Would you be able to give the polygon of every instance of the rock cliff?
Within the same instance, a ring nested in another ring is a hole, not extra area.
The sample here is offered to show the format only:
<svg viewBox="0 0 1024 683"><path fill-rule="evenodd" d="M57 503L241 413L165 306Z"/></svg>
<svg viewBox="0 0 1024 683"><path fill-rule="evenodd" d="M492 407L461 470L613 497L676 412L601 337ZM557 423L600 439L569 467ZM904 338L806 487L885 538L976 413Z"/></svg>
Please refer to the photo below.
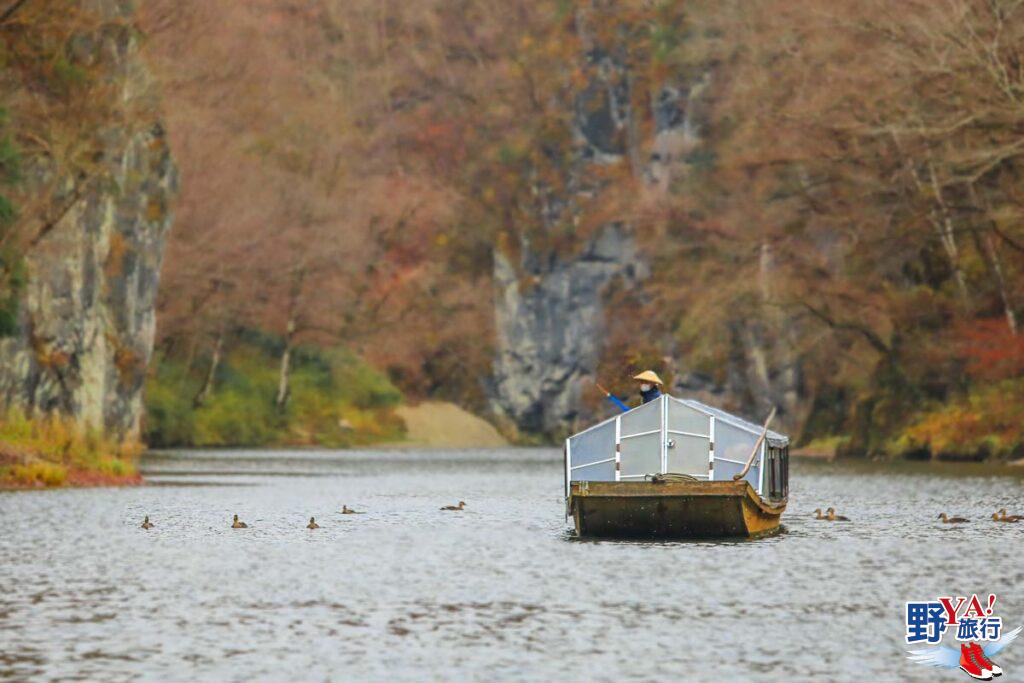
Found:
<svg viewBox="0 0 1024 683"><path fill-rule="evenodd" d="M498 352L494 367L495 409L502 416L513 421L519 429L529 433L548 434L564 429L580 417L580 394L584 379L593 376L603 340L604 322L603 292L615 277L622 277L634 282L642 272L633 238L623 227L613 224L606 227L592 239L583 252L574 258L546 259L528 249L523 249L520 263L514 264L501 252L495 255L494 279Z"/></svg>
<svg viewBox="0 0 1024 683"><path fill-rule="evenodd" d="M625 288L640 287L648 271L631 226L612 222L601 227L574 256L533 250L526 236L519 241L516 263L501 251L495 254L494 270L497 353L493 370L493 410L500 416L513 422L521 431L551 436L593 417L582 408L581 393L593 378L605 340L605 293L618 277ZM664 86L648 107L652 121L640 122L633 101L633 76L621 60L607 50L592 46L583 59L590 78L573 103L572 133L577 153L575 171L565 185L582 198L601 192L603 187L586 182L588 171L598 166L627 165L637 182L667 190L684 157L698 142L694 103L704 86L703 80L686 88ZM561 211L573 211L573 196L552 203ZM638 139L640 129L650 129L653 138L645 143ZM641 153L642 148L651 149L646 159Z"/></svg>
<svg viewBox="0 0 1024 683"><path fill-rule="evenodd" d="M98 19L94 27L70 40L73 58L103 76L105 93L117 103L79 142L89 145L89 168L70 168L52 155L40 154L26 160L24 176L27 189L47 198L40 213L51 217L30 226L23 255L28 279L20 295L17 331L0 341L0 392L7 405L19 405L36 414L58 413L122 439L137 439L142 414L141 387L152 351L155 326L154 307L165 236L171 222L169 204L176 187L176 172L156 110L151 79L138 54L137 37L130 3L111 0L85 3Z"/></svg>

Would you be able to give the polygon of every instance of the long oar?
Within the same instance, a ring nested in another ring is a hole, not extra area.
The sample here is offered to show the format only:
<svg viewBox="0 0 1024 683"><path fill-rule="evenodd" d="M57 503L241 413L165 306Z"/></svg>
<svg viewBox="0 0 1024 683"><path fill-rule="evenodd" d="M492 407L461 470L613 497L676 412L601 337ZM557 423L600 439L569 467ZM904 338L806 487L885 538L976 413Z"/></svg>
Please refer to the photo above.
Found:
<svg viewBox="0 0 1024 683"><path fill-rule="evenodd" d="M733 476L733 480L738 481L744 478L750 469L755 458L759 452L761 445L766 437L769 425L776 413L776 407L773 406L764 424L762 432L758 438L749 457L748 458L744 467L741 472Z"/></svg>
<svg viewBox="0 0 1024 683"><path fill-rule="evenodd" d="M598 389L602 391L609 400L624 412L627 412L631 409L617 397L612 394L599 383L595 381L594 382Z"/></svg>

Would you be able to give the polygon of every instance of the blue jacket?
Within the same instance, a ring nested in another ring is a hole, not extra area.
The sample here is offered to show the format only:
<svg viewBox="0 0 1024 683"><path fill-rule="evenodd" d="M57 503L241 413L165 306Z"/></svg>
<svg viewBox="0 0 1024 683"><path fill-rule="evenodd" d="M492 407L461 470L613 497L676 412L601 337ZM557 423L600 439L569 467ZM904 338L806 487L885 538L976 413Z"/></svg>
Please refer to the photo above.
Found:
<svg viewBox="0 0 1024 683"><path fill-rule="evenodd" d="M662 395L661 391L657 385L652 385L652 387L648 392L641 391L642 403L645 404L651 401L656 399Z"/></svg>
<svg viewBox="0 0 1024 683"><path fill-rule="evenodd" d="M642 404L645 404L661 396L661 391L655 384L650 391L645 392L641 391ZM622 411L626 412L630 410L629 406L624 401L613 395L610 394L606 397Z"/></svg>

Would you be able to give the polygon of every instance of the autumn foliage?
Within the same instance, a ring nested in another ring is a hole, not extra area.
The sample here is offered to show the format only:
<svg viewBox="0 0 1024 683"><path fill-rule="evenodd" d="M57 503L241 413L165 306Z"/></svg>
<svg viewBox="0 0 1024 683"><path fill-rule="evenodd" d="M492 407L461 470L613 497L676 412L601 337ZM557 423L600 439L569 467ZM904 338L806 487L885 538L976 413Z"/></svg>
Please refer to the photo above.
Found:
<svg viewBox="0 0 1024 683"><path fill-rule="evenodd" d="M493 343L491 255L528 248L553 260L573 253L603 224L627 224L643 246L652 275L637 289L608 294L617 312L600 365L604 375L642 359L748 413L779 404L784 425L806 440L846 434L850 454L1015 455L1020 449L1022 347L1017 324L1024 258L1022 174L1024 170L1024 9L1009 0L869 0L853 3L794 0L655 3L637 0L263 1L154 0L145 10L150 58L165 84L171 137L183 170L183 193L165 270L158 343L200 375L250 328L282 338L275 402L288 405L289 348L344 345L366 356L411 395L440 395L482 409ZM573 131L581 112L600 110L612 95L591 85L603 78L624 93L607 160L587 159ZM667 149L658 139L659 97L668 89L684 93L685 141Z"/></svg>

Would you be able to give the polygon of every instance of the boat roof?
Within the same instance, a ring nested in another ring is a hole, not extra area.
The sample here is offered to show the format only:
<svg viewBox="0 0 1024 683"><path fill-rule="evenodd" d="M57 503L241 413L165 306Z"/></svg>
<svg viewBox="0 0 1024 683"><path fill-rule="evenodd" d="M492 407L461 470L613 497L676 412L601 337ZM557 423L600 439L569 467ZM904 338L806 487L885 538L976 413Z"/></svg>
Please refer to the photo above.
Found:
<svg viewBox="0 0 1024 683"><path fill-rule="evenodd" d="M732 414L694 399L682 399L663 393L664 398L676 401L696 410L743 430L760 436L763 427L738 416ZM788 436L768 429L766 436L766 440L771 447L782 448L789 446L789 440ZM613 416L573 435L575 437L614 421L619 416ZM657 400L663 400L660 396Z"/></svg>
<svg viewBox="0 0 1024 683"><path fill-rule="evenodd" d="M716 420L721 420L741 429L760 435L763 427L735 415L693 399L682 399L669 397L701 412L714 416ZM788 446L789 442L788 436L768 429L766 439L771 447L782 448Z"/></svg>

